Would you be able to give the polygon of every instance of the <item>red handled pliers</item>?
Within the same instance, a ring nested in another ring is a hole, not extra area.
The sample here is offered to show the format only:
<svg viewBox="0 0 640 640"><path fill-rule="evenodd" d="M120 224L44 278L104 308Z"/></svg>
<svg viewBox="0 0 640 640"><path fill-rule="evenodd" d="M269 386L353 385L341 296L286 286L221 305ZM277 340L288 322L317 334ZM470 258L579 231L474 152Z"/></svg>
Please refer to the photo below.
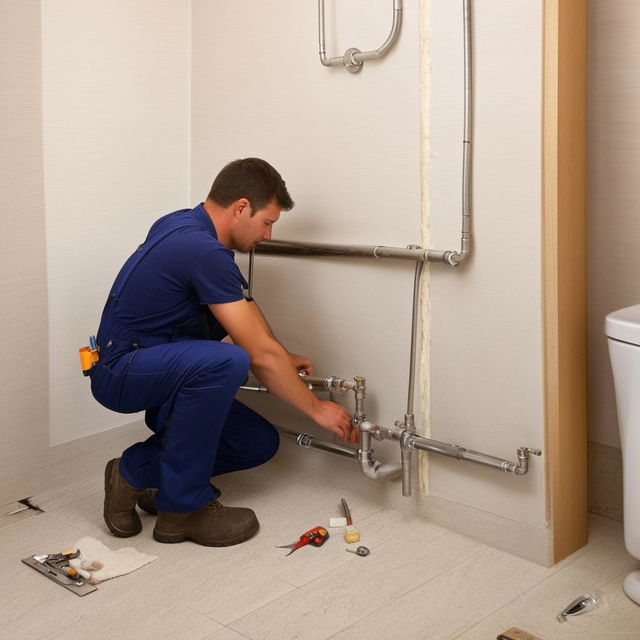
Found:
<svg viewBox="0 0 640 640"><path fill-rule="evenodd" d="M309 544L318 547L322 546L329 537L329 534L327 529L321 526L317 526L306 532L300 536L299 540L288 545L277 546L276 548L286 548L291 550L285 557L289 555L298 549Z"/></svg>

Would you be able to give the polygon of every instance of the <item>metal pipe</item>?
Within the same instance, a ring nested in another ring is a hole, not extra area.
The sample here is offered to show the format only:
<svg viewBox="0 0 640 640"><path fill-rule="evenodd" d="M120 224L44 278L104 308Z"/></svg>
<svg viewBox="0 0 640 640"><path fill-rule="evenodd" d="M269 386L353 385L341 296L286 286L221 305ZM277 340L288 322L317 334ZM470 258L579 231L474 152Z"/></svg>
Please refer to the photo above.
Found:
<svg viewBox="0 0 640 640"><path fill-rule="evenodd" d="M248 385L243 385L239 387L239 390L242 390L263 393L269 393L267 388L265 386L261 385L256 386Z"/></svg>
<svg viewBox="0 0 640 640"><path fill-rule="evenodd" d="M364 61L382 58L390 50L397 40L399 35L402 22L402 0L393 0L393 18L392 27L389 36L379 48L374 50L362 52L356 48L349 48L342 57L326 58L325 17L324 0L318 0L319 48L319 55L321 63L325 66L344 66L351 72L356 73L361 70Z"/></svg>
<svg viewBox="0 0 640 640"><path fill-rule="evenodd" d="M253 300L252 291L253 284L253 280L254 262L255 248L250 251L249 256L249 261L248 284L248 298L250 301Z"/></svg>
<svg viewBox="0 0 640 640"><path fill-rule="evenodd" d="M305 433L298 433L287 429L277 425L273 426L282 434L288 437L295 439L298 446L305 448L309 448L321 450L353 459L358 459L358 451L339 444L321 440L311 434Z"/></svg>
<svg viewBox="0 0 640 640"><path fill-rule="evenodd" d="M374 480L389 479L394 478L401 474L402 468L400 465L384 464L376 460L373 456L374 452L371 446L371 432L368 428L376 426L365 420L360 425L360 447L357 451L362 473L367 477Z"/></svg>
<svg viewBox="0 0 640 640"><path fill-rule="evenodd" d="M325 21L324 0L318 0L319 28L319 54L321 63L325 66L334 66L343 65L344 61L343 57L336 57L329 59L326 58L325 31Z"/></svg>
<svg viewBox="0 0 640 640"><path fill-rule="evenodd" d="M472 153L471 146L472 124L473 74L472 36L471 17L471 0L463 0L464 59L464 121L463 144L462 191L462 221L461 250L452 254L449 258L453 266L457 266L468 257L470 249L471 227L470 221L471 177L471 157Z"/></svg>
<svg viewBox="0 0 640 640"><path fill-rule="evenodd" d="M517 476L525 475L528 471L529 455L541 455L541 450L524 447L518 448L518 463L465 448L458 445L445 443L415 435L409 435L406 439L406 446L411 449L427 451L454 458L460 461L468 461L492 467Z"/></svg>
<svg viewBox="0 0 640 640"><path fill-rule="evenodd" d="M361 63L367 60L378 59L386 55L398 38L402 22L402 15L403 9L402 4L402 0L394 0L393 7L393 21L391 30L387 39L378 49L370 51L353 53L351 59L357 63Z"/></svg>
<svg viewBox="0 0 640 640"><path fill-rule="evenodd" d="M301 242L278 240L263 241L256 247L256 251L262 254L285 255L324 256L382 258L400 259L425 262L430 261L443 262L450 265L450 256L455 252L451 251L437 251L429 249L393 247L381 245L359 245Z"/></svg>
<svg viewBox="0 0 640 640"><path fill-rule="evenodd" d="M318 389L331 392L345 392L356 389L357 380L364 380L364 378L356 378L353 380L349 380L336 376L318 377L312 376L302 373L298 373L301 380L311 389ZM263 385L259 384L257 385L243 385L238 388L241 390L267 393L270 391Z"/></svg>
<svg viewBox="0 0 640 640"><path fill-rule="evenodd" d="M424 262L417 262L415 267L412 310L411 340L410 343L410 358L407 405L406 415L414 415L414 398L415 376L416 360L417 338L419 304L420 286L420 280Z"/></svg>

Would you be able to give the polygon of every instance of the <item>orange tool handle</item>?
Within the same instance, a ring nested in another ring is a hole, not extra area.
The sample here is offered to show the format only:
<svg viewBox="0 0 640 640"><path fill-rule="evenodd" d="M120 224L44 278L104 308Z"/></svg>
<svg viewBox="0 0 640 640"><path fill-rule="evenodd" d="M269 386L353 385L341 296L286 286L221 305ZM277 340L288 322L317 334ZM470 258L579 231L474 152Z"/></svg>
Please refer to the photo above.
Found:
<svg viewBox="0 0 640 640"><path fill-rule="evenodd" d="M328 539L329 535L328 530L321 526L317 526L302 535L300 539L300 542L311 544L318 547L322 545Z"/></svg>

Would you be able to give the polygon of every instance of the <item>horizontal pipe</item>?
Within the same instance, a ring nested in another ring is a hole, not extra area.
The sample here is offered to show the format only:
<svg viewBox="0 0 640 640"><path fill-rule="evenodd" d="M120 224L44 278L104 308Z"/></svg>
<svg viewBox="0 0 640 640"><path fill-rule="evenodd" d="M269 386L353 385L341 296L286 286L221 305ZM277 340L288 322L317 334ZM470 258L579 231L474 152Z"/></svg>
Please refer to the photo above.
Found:
<svg viewBox="0 0 640 640"><path fill-rule="evenodd" d="M300 447L316 449L332 453L353 459L357 459L358 455L358 451L354 449L335 443L321 440L311 434L295 432L280 426L274 425L279 432L287 437L294 439Z"/></svg>
<svg viewBox="0 0 640 640"><path fill-rule="evenodd" d="M268 389L262 385L257 386L247 385L243 385L239 387L239 390L243 390L247 391L263 393L268 393Z"/></svg>
<svg viewBox="0 0 640 640"><path fill-rule="evenodd" d="M519 476L524 475L528 472L528 467L530 454L541 456L541 450L524 447L518 448L518 463L465 448L457 445L445 443L415 435L409 435L406 439L406 447L431 452L465 461L472 462L498 469L504 472Z"/></svg>
<svg viewBox="0 0 640 640"><path fill-rule="evenodd" d="M310 389L317 389L332 392L345 392L356 389L356 380L349 380L335 376L320 377L312 376L300 372L299 377ZM263 393L269 393L268 389L262 384L256 385L243 385L238 388L241 390Z"/></svg>
<svg viewBox="0 0 640 640"><path fill-rule="evenodd" d="M383 258L398 259L427 262L438 261L454 266L450 258L455 253L451 251L443 251L419 248L407 248L378 245L357 245L283 241L276 241L272 240L262 242L256 247L256 251L262 254L285 255L324 256Z"/></svg>

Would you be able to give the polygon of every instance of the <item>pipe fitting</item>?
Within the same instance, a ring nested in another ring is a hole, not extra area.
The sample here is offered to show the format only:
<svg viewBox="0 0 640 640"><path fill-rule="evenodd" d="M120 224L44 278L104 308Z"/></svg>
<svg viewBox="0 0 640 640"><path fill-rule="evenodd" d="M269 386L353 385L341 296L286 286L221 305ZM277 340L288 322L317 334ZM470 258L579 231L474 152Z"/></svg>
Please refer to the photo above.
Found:
<svg viewBox="0 0 640 640"><path fill-rule="evenodd" d="M402 471L401 465L388 464L384 464L377 460L373 456L374 452L371 446L372 431L377 426L366 420L360 424L361 438L361 447L358 451L358 458L363 475L368 478L374 480L389 479L399 476Z"/></svg>
<svg viewBox="0 0 640 640"><path fill-rule="evenodd" d="M530 455L542 456L542 451L539 449L535 449L527 447L519 447L517 451L518 459L518 465L513 464L513 470L509 471L518 477L528 473Z"/></svg>
<svg viewBox="0 0 640 640"><path fill-rule="evenodd" d="M349 72L353 73L357 73L361 70L363 66L363 62L355 60L354 55L362 52L356 48L348 48L343 57L343 63L345 67Z"/></svg>

